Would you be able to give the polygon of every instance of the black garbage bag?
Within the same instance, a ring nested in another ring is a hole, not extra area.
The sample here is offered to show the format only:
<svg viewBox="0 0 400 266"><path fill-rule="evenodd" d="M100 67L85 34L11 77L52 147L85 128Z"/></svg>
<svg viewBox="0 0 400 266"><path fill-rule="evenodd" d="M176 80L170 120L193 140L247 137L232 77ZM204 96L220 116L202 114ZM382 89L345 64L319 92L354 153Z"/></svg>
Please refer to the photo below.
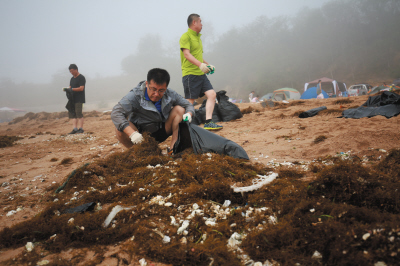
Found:
<svg viewBox="0 0 400 266"><path fill-rule="evenodd" d="M362 106L371 107L376 107L383 106L387 105L392 104L400 105L400 95L397 94L392 92L387 91L383 91L381 95L371 96L368 99Z"/></svg>
<svg viewBox="0 0 400 266"><path fill-rule="evenodd" d="M226 94L226 91L222 90L218 92L217 93L217 98L219 106L219 113L222 120L220 121L226 122L237 119L241 118L243 116L239 108L234 103L230 102L229 103L229 98Z"/></svg>
<svg viewBox="0 0 400 266"><path fill-rule="evenodd" d="M344 110L340 118L352 118L357 119L365 117L371 117L379 115L384 116L389 119L389 118L394 117L400 114L400 96L392 92L385 91L380 95L374 96L370 96L366 102L361 106L357 108Z"/></svg>
<svg viewBox="0 0 400 266"><path fill-rule="evenodd" d="M207 99L205 99L202 104L200 108L195 110L195 115L192 121L195 125L199 125L205 122L206 120L206 105ZM213 112L212 117L213 122L220 122L223 120L220 118L219 111L219 106L216 102L214 108Z"/></svg>
<svg viewBox="0 0 400 266"><path fill-rule="evenodd" d="M64 210L64 213L75 213L79 212L82 213L86 211L92 211L94 208L96 204L95 202L90 202L76 207Z"/></svg>
<svg viewBox="0 0 400 266"><path fill-rule="evenodd" d="M202 128L191 123L183 122L179 124L179 128L178 139L175 144L173 150L175 154L183 151L188 148L193 148L194 154L200 154L209 152L228 155L235 158L241 159L245 159L250 160L247 154L243 148L234 142Z"/></svg>
<svg viewBox="0 0 400 266"><path fill-rule="evenodd" d="M319 107L317 108L311 109L300 114L299 117L300 118L306 118L314 116L318 114L318 112L323 111L321 110L325 110L328 108L325 106L321 106L323 107Z"/></svg>

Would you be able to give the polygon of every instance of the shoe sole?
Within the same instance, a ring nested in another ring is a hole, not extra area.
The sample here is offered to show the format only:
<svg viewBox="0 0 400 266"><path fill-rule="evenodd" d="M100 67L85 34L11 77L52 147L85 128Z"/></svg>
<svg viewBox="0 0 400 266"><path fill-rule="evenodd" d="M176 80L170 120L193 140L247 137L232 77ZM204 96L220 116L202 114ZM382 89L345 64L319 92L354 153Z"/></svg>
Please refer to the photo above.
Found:
<svg viewBox="0 0 400 266"><path fill-rule="evenodd" d="M204 129L213 131L217 131L222 129L222 127L220 128L207 128L205 127Z"/></svg>

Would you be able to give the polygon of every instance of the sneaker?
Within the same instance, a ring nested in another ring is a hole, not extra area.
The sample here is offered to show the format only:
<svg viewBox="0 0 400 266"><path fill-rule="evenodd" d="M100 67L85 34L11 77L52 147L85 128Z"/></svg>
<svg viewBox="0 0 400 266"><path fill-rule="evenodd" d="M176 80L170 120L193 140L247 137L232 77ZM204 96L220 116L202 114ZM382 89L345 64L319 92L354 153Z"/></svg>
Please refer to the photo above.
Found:
<svg viewBox="0 0 400 266"><path fill-rule="evenodd" d="M173 150L172 148L171 150L168 146L167 148L167 152L168 156L170 156L174 155Z"/></svg>
<svg viewBox="0 0 400 266"><path fill-rule="evenodd" d="M74 129L69 133L67 134L75 134L80 130Z"/></svg>
<svg viewBox="0 0 400 266"><path fill-rule="evenodd" d="M80 133L84 133L84 130L81 128L77 130L76 133L76 134Z"/></svg>
<svg viewBox="0 0 400 266"><path fill-rule="evenodd" d="M209 130L219 130L223 128L223 126L215 124L212 120L211 122L204 124L204 129Z"/></svg>

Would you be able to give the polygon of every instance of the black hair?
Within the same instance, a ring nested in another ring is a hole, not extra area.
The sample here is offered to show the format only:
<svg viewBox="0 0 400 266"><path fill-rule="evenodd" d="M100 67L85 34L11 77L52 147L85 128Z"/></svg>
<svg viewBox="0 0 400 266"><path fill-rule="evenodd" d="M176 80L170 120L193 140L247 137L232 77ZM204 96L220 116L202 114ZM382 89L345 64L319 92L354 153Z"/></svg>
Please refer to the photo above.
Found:
<svg viewBox="0 0 400 266"><path fill-rule="evenodd" d="M168 72L166 70L158 68L154 68L150 70L147 75L147 81L149 84L152 79L156 84L161 85L165 83L168 87L170 80L170 76Z"/></svg>
<svg viewBox="0 0 400 266"><path fill-rule="evenodd" d="M188 25L188 27L190 27L192 23L192 22L200 17L200 15L196 14L190 14L188 17L187 21Z"/></svg>
<svg viewBox="0 0 400 266"><path fill-rule="evenodd" d="M69 70L73 69L78 70L78 68L76 64L70 64L69 69L68 67Z"/></svg>

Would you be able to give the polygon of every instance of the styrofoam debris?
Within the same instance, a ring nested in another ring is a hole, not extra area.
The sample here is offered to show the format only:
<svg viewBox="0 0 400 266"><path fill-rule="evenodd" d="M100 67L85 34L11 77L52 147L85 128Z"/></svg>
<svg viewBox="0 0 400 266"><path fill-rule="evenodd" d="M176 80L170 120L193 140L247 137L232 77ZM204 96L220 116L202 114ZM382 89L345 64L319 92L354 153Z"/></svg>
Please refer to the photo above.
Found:
<svg viewBox="0 0 400 266"><path fill-rule="evenodd" d="M31 242L27 242L26 246L25 246L27 251L30 252L33 250L34 246L35 245Z"/></svg>
<svg viewBox="0 0 400 266"><path fill-rule="evenodd" d="M8 217L13 215L18 212L14 210L12 210L10 211L5 215Z"/></svg>
<svg viewBox="0 0 400 266"><path fill-rule="evenodd" d="M312 256L312 259L322 259L322 254L317 251L316 250Z"/></svg>
<svg viewBox="0 0 400 266"><path fill-rule="evenodd" d="M177 230L177 234L182 234L183 231L189 226L189 222L188 220L184 220L181 227Z"/></svg>
<svg viewBox="0 0 400 266"><path fill-rule="evenodd" d="M113 218L117 215L117 213L123 210L129 210L133 208L134 207L123 207L119 205L118 205L114 207L110 213L107 217L103 224L103 227L108 227L108 226L111 222Z"/></svg>
<svg viewBox="0 0 400 266"><path fill-rule="evenodd" d="M147 263L145 259L143 258L139 260L140 266L147 266Z"/></svg>
<svg viewBox="0 0 400 266"><path fill-rule="evenodd" d="M164 236L162 242L165 244L170 242L171 240L172 239L168 236Z"/></svg>
<svg viewBox="0 0 400 266"><path fill-rule="evenodd" d="M231 187L234 191L235 192L247 192L256 190L260 188L265 185L269 184L270 183L278 177L278 175L277 173L273 173L267 176L257 175L259 178L253 180L253 185L244 187L239 187L231 186Z"/></svg>
<svg viewBox="0 0 400 266"><path fill-rule="evenodd" d="M235 232L234 232L229 239L227 245L229 249L237 249L238 247L241 243L242 237L239 233Z"/></svg>
<svg viewBox="0 0 400 266"><path fill-rule="evenodd" d="M229 207L231 203L231 201L229 200L225 200L223 206L224 207Z"/></svg>

